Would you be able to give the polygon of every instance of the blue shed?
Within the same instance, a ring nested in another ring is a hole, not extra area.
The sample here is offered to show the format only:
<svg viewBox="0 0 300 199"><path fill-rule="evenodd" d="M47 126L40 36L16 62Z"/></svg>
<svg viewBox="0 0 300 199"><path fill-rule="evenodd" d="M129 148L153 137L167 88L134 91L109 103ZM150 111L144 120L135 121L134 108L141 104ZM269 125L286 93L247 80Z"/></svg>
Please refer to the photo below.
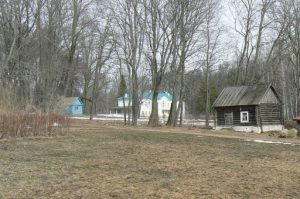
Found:
<svg viewBox="0 0 300 199"><path fill-rule="evenodd" d="M79 97L67 97L62 99L63 101L64 114L73 115L82 115L83 113L83 107L84 105L82 101Z"/></svg>

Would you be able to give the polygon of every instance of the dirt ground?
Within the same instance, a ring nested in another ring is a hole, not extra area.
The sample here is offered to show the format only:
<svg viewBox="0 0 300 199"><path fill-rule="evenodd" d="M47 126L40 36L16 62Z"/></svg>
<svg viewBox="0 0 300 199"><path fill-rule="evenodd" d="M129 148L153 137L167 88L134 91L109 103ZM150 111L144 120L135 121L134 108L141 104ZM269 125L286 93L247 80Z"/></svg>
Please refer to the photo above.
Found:
<svg viewBox="0 0 300 199"><path fill-rule="evenodd" d="M0 141L0 198L300 198L300 146L295 146L280 144L268 144L243 141L247 139L278 139L270 137L266 134L250 134L227 131L215 131L189 127L177 129L163 127L154 129L146 127L133 128L115 124L106 124L99 122L80 121L73 123L67 135L63 137L51 138L31 138ZM284 141L299 142L298 138Z"/></svg>
<svg viewBox="0 0 300 199"><path fill-rule="evenodd" d="M289 143L300 144L300 137L290 138L279 138L269 133L254 133L238 132L228 129L218 130L206 129L200 126L184 126L179 128L177 127L171 127L163 126L155 128L149 127L145 125L140 126L136 127L129 126L125 126L120 122L110 122L110 123L102 121L93 121L82 120L78 121L73 121L71 129L76 131L88 128L90 130L98 130L99 125L105 126L109 128L122 130L122 129L138 131L157 132L172 133L187 134L203 136L207 136L225 138L229 138L243 140L261 140L278 142Z"/></svg>

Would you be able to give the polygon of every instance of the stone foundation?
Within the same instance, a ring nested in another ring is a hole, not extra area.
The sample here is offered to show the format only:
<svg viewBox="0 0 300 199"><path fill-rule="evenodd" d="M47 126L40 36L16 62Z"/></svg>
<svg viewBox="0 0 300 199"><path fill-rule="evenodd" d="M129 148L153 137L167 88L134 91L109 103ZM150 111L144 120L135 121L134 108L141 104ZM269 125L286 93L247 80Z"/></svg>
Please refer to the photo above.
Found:
<svg viewBox="0 0 300 199"><path fill-rule="evenodd" d="M257 126L234 126L230 128L236 131L247 132L261 133L263 130L263 132L274 131L279 131L283 130L283 125L263 125L262 128ZM217 130L219 130L229 128L231 127L218 126L214 129Z"/></svg>

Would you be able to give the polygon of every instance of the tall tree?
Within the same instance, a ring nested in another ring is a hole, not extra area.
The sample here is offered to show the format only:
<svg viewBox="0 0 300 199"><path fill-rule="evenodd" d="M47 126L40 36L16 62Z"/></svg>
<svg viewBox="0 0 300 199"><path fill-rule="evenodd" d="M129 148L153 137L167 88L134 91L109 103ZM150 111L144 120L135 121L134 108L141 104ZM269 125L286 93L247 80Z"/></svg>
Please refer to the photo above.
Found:
<svg viewBox="0 0 300 199"><path fill-rule="evenodd" d="M91 100L90 113L89 111L90 116L90 120L92 120L93 116L96 111L96 102L98 101L100 86L101 88L100 81L102 71L103 73L107 72L108 71L103 71L105 66L110 58L114 48L114 42L113 33L111 29L111 21L108 19L107 23L104 29L99 28L98 33L97 52L97 57L95 65L95 69L93 81L91 91L90 102Z"/></svg>
<svg viewBox="0 0 300 199"><path fill-rule="evenodd" d="M70 26L71 27L67 27L67 29L66 34L64 35L66 46L68 50L67 60L67 64L62 79L63 77L63 82L62 86L63 90L63 95L66 96L72 96L73 94L72 86L73 84L76 69L74 63L75 54L78 46L78 42L86 27L90 21L86 21L82 20L87 11L89 7L91 2L90 1L76 0L72 0L71 7L68 8L70 12L69 14L72 20Z"/></svg>
<svg viewBox="0 0 300 199"><path fill-rule="evenodd" d="M149 1L145 1L144 4L147 18L145 18L146 30L147 48L150 49L146 51L146 57L148 61L151 74L152 90L152 107L151 114L149 120L148 125L152 126L156 126L159 124L158 111L158 105L157 100L158 98L159 88L166 70L170 63L171 54L172 54L175 42L172 38L172 32L175 26L171 27L171 24L173 24L174 20L173 16L169 12L171 8L168 1L151 0Z"/></svg>
<svg viewBox="0 0 300 199"><path fill-rule="evenodd" d="M120 79L121 77L120 82L120 83L118 91L118 97L121 98L122 98L123 106L124 119L124 123L125 125L127 124L126 119L126 113L127 115L125 100L125 95L127 92L127 88L125 79L124 75L121 74Z"/></svg>
<svg viewBox="0 0 300 199"><path fill-rule="evenodd" d="M131 100L132 125L136 126L139 115L139 103L140 105L139 96L139 78L138 74L141 69L141 62L143 53L144 39L144 32L145 26L142 20L144 19L145 13L143 5L141 0L129 0L121 1L117 0L113 5L114 15L115 23L117 24L118 30L116 30L116 34L118 34L119 41L117 42L118 48L123 52L118 55L123 55L123 59L122 59L125 63L129 74L131 86L130 86L131 96Z"/></svg>
<svg viewBox="0 0 300 199"><path fill-rule="evenodd" d="M207 129L209 126L210 115L211 107L211 103L210 82L211 82L210 78L211 74L216 66L216 64L220 61L219 58L220 54L219 53L219 46L221 30L218 23L219 21L219 17L215 14L218 13L219 9L218 5L216 1L211 0L209 5L207 14L204 20L205 21L204 30L203 32L205 44L204 51L203 56L204 54L204 59L203 68L205 76L206 99L205 100L206 104L205 117L205 124Z"/></svg>
<svg viewBox="0 0 300 199"><path fill-rule="evenodd" d="M183 108L185 81L184 77L186 70L186 63L191 56L196 53L199 49L199 44L196 40L200 31L200 27L203 22L204 17L207 11L207 1L200 1L190 0L186 1L180 0L174 0L176 1L171 1L173 13L173 18L175 19L173 23L174 28L172 31L172 40L175 40L170 67L171 72L174 76L172 79L173 84L172 89L172 93L173 97L169 117L166 125L172 126L176 126L178 119L180 113L180 123L182 123L182 118Z"/></svg>

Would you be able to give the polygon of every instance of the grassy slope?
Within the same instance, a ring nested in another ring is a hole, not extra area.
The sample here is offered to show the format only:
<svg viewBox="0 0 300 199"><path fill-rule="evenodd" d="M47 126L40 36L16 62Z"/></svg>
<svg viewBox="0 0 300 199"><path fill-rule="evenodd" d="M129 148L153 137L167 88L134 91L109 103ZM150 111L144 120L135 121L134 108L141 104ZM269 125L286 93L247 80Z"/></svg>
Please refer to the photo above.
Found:
<svg viewBox="0 0 300 199"><path fill-rule="evenodd" d="M165 133L151 133L103 128L98 131L75 132L65 138L6 141L0 142L0 197L7 198L46 198L50 197L59 198L184 198L232 198L260 198L264 197L277 198L300 198L300 146L293 146L262 144L242 141L238 140Z"/></svg>

